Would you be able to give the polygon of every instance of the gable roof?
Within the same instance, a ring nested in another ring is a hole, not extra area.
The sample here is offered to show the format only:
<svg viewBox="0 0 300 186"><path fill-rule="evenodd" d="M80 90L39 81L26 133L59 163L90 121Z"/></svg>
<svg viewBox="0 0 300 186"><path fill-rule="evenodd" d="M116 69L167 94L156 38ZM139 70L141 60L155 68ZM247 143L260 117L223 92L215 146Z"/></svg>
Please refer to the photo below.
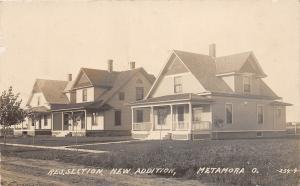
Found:
<svg viewBox="0 0 300 186"><path fill-rule="evenodd" d="M262 70L255 57L252 52L247 52L221 57L215 59L210 56L206 55L183 51L177 50L173 50L167 62L147 95L146 99L150 99L153 92L157 87L169 64L173 61L174 57L178 57L185 66L194 76L197 79L207 92L212 93L219 93L233 95L238 95L238 93L234 92L229 86L223 79L223 78L217 75L220 73L235 72L239 72L247 64L247 61L251 63L262 77L266 76ZM260 96L264 97L273 98L280 98L261 80L261 84L260 89L261 92Z"/></svg>
<svg viewBox="0 0 300 186"><path fill-rule="evenodd" d="M39 92L41 92L44 96L44 97L49 104L64 104L69 103L69 101L67 97L63 92L68 83L67 81L54 80L38 79L35 82L31 95L27 103L28 106L30 102L34 93Z"/></svg>
<svg viewBox="0 0 300 186"><path fill-rule="evenodd" d="M240 72L240 71L245 64L251 59L251 62L256 66L257 70L256 70L257 75L259 75L263 77L266 77L266 75L263 71L256 59L252 51L247 51L249 52L246 52L235 54L224 56L218 57L215 59L216 63L216 73L219 74L232 73L230 72L236 73Z"/></svg>
<svg viewBox="0 0 300 186"><path fill-rule="evenodd" d="M212 92L232 92L232 91L222 78L216 76L216 66L212 57L205 55L188 52L176 50L174 50L174 52L186 66L190 71L197 79L206 90Z"/></svg>
<svg viewBox="0 0 300 186"><path fill-rule="evenodd" d="M91 84L92 86L97 87L111 88L115 86L115 82L118 78L120 80L119 76L121 75L130 76L131 73L137 71L143 71L143 73L147 79L151 82L153 82L155 78L154 76L147 73L143 68L139 68L131 70L123 71L116 71L110 72L105 70L86 68L82 68L81 67L80 72L72 86L72 88L78 88L80 87L76 86L79 79L82 74L86 75L86 76Z"/></svg>
<svg viewBox="0 0 300 186"><path fill-rule="evenodd" d="M117 75L115 76L115 80L112 84L112 87L107 91L103 94L99 96L99 97L94 100L99 101L101 101L101 103L99 106L106 104L113 95L115 95L118 91L119 90L128 83L130 79L134 77L137 73L142 73L144 76L150 83L151 84L153 83L155 79L154 75L149 74L141 67L142 68L137 68L132 70L117 72L116 71Z"/></svg>

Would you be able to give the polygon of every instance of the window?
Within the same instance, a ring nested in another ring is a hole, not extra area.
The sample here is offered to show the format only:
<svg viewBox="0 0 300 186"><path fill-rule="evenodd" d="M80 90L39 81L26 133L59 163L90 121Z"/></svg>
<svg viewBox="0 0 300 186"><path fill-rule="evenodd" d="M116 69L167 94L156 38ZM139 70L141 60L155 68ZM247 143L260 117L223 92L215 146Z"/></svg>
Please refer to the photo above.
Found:
<svg viewBox="0 0 300 186"><path fill-rule="evenodd" d="M120 126L121 124L121 111L117 110L116 112L115 110L115 124L116 126Z"/></svg>
<svg viewBox="0 0 300 186"><path fill-rule="evenodd" d="M47 115L44 115L44 126L48 126L48 119Z"/></svg>
<svg viewBox="0 0 300 186"><path fill-rule="evenodd" d="M168 110L164 108L159 108L158 107L157 112L158 125L165 125L166 123L166 119L168 114Z"/></svg>
<svg viewBox="0 0 300 186"><path fill-rule="evenodd" d="M231 104L226 104L226 123L228 124L232 124L233 122L233 105Z"/></svg>
<svg viewBox="0 0 300 186"><path fill-rule="evenodd" d="M244 76L243 79L243 88L245 93L250 93L251 92L251 88L250 77L246 76Z"/></svg>
<svg viewBox="0 0 300 186"><path fill-rule="evenodd" d="M174 77L174 93L181 93L182 91L182 85L181 76L176 76L178 77Z"/></svg>
<svg viewBox="0 0 300 186"><path fill-rule="evenodd" d="M31 119L31 125L34 126L35 124L35 123L34 119Z"/></svg>
<svg viewBox="0 0 300 186"><path fill-rule="evenodd" d="M144 97L144 87L136 87L136 100L142 100Z"/></svg>
<svg viewBox="0 0 300 186"><path fill-rule="evenodd" d="M137 119L137 123L142 123L143 121L143 110L137 110L136 113L137 118L135 119Z"/></svg>
<svg viewBox="0 0 300 186"><path fill-rule="evenodd" d="M87 89L83 89L82 92L82 100L83 102L87 101Z"/></svg>
<svg viewBox="0 0 300 186"><path fill-rule="evenodd" d="M40 106L40 97L38 95L37 100L37 106Z"/></svg>
<svg viewBox="0 0 300 186"><path fill-rule="evenodd" d="M97 117L96 113L93 113L92 116L92 125L95 126L97 125Z"/></svg>
<svg viewBox="0 0 300 186"><path fill-rule="evenodd" d="M262 105L258 105L257 108L257 116L258 124L263 124L264 120L263 106Z"/></svg>
<svg viewBox="0 0 300 186"><path fill-rule="evenodd" d="M178 106L177 109L177 115L178 117L177 116L178 121L184 121L184 106Z"/></svg>
<svg viewBox="0 0 300 186"><path fill-rule="evenodd" d="M125 98L125 93L123 92L119 92L119 100L124 100Z"/></svg>
<svg viewBox="0 0 300 186"><path fill-rule="evenodd" d="M257 132L256 136L258 137L262 137L263 135L263 133L261 132Z"/></svg>

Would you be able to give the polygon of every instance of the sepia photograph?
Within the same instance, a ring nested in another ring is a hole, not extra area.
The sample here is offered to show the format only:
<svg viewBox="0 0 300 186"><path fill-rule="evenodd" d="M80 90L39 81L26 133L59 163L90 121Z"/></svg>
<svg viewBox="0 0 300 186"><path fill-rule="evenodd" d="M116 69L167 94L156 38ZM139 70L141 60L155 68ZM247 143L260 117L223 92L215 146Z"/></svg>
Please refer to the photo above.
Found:
<svg viewBox="0 0 300 186"><path fill-rule="evenodd" d="M0 0L0 186L183 186L300 186L300 0L295 0L157 0L18 0L12 1Z"/></svg>

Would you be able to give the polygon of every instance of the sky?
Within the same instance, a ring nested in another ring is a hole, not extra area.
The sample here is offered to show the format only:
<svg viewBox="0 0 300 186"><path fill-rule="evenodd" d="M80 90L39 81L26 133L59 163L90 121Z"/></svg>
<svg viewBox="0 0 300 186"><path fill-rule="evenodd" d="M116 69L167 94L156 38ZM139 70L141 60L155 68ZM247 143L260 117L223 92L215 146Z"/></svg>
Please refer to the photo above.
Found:
<svg viewBox="0 0 300 186"><path fill-rule="evenodd" d="M300 19L299 2L295 0L249 0L239 1L235 0L223 1L206 0L196 1L98 1L30 1L0 2L0 91L7 89L11 84L16 92L20 92L22 98L25 102L29 96L36 78L66 80L67 73L72 73L73 77L77 75L81 67L87 67L101 69L107 69L107 59L114 59L114 70L127 70L129 61L135 61L137 67L143 66L148 72L157 76L167 59L172 49L176 49L204 54L208 54L208 45L212 43L216 44L217 57L247 51L253 51L264 71L268 76L264 81L286 102L292 103L294 106L287 108L287 121L300 121L300 31L299 27Z"/></svg>

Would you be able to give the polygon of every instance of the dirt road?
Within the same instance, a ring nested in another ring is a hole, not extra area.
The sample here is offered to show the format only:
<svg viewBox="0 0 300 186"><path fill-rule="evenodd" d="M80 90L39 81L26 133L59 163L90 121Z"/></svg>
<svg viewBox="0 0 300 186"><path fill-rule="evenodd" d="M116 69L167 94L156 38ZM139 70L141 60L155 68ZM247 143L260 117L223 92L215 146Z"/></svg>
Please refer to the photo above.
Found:
<svg viewBox="0 0 300 186"><path fill-rule="evenodd" d="M52 169L59 169L72 168L76 169L85 168L89 168L71 164L54 161L29 159L24 159L13 157L3 157L2 155L0 172L1 176L1 185L35 185L33 186L42 185L40 186L55 185L63 186L68 185L103 185L107 186L112 185L140 186L147 185L170 185L174 186L178 185L185 185L189 186L194 185L204 185L199 182L195 180L188 180L160 178L153 176L121 175L110 175L108 170L103 171L105 176L95 175L61 175L50 176L46 174Z"/></svg>

